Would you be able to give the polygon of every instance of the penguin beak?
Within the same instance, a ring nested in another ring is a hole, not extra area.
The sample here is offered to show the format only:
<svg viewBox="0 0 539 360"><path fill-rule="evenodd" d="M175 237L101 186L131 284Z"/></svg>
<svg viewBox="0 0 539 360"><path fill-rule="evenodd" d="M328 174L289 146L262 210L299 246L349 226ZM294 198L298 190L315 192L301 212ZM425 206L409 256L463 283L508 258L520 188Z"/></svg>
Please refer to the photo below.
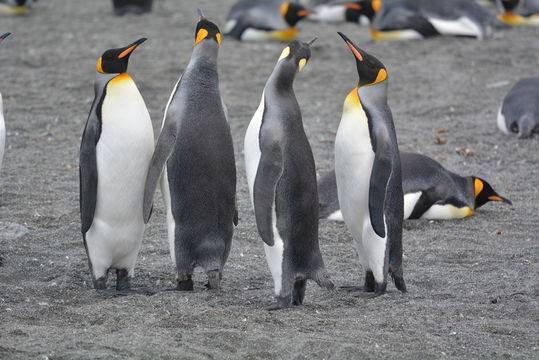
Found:
<svg viewBox="0 0 539 360"><path fill-rule="evenodd" d="M0 36L0 42L2 41L10 35L12 33L7 32L9 33L4 33L4 34Z"/></svg>
<svg viewBox="0 0 539 360"><path fill-rule="evenodd" d="M297 12L297 16L301 18L304 17L308 16L308 15L312 14L312 12L307 10L301 10Z"/></svg>
<svg viewBox="0 0 539 360"><path fill-rule="evenodd" d="M136 48L136 47L148 39L146 38L142 38L127 46L125 50L121 52L118 56L119 59L121 59L125 57L130 55Z"/></svg>
<svg viewBox="0 0 539 360"><path fill-rule="evenodd" d="M344 5L344 7L355 10L361 10L362 8L360 4L354 3L347 3L342 5Z"/></svg>
<svg viewBox="0 0 539 360"><path fill-rule="evenodd" d="M359 48L354 44L352 42L347 36L340 32L337 33L343 38L343 39L358 61L362 61L364 60L363 57L360 52Z"/></svg>
<svg viewBox="0 0 539 360"><path fill-rule="evenodd" d="M509 199L496 195L491 195L493 196L488 196L488 198L487 199L491 201L498 201L512 205L512 203Z"/></svg>
<svg viewBox="0 0 539 360"><path fill-rule="evenodd" d="M312 46L312 45L317 39L317 37L314 38L306 44L310 45L308 46Z"/></svg>

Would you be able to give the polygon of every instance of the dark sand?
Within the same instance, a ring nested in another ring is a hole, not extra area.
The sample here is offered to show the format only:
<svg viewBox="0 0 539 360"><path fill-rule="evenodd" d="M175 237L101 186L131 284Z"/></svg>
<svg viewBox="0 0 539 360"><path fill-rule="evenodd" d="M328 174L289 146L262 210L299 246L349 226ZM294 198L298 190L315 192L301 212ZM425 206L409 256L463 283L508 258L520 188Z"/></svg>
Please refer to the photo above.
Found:
<svg viewBox="0 0 539 360"><path fill-rule="evenodd" d="M405 272L409 292L403 295L390 283L387 295L374 299L356 298L345 292L326 292L309 282L305 306L272 313L262 309L272 301L272 283L248 198L242 154L244 131L260 100L261 90L281 51L283 44L242 44L226 38L222 44L219 63L222 95L228 106L236 153L240 218L220 292L204 290L205 275L197 271L194 293L160 292L152 296L105 297L93 290L79 228L78 157L80 138L92 101L95 62L104 49L126 45L143 36L150 38L132 56L129 70L144 96L157 132L171 89L190 58L194 36L195 7L202 7L208 17L222 26L232 0L158 1L153 14L141 17L113 18L109 1L53 0L39 2L30 17L1 19L1 31L15 33L2 44L0 54L4 108L8 132L6 156L0 179L0 252L4 258L0 273L0 358L64 359L81 358L267 359L470 358L539 358L539 249L537 236L539 204L538 140L503 135L495 126L500 100L518 78L539 75L539 28L501 30L488 40L444 38L398 43L372 44L366 29L349 24L340 26L301 24L301 40L318 36L309 65L296 79L296 90L319 173L332 169L334 139L345 95L356 85L357 77L353 57L335 31L341 30L385 63L391 80L389 94L401 149L427 153L455 172L483 177L514 202L514 207L489 203L468 220L439 222L415 221L404 224ZM140 252L134 286L162 290L173 286L174 270L168 251L163 206L160 194ZM321 221L320 240L326 264L337 286L363 283L348 232L343 224ZM475 150L475 156L463 157L454 150L463 145ZM449 141L444 145L435 145L434 136L443 136ZM447 134L434 134L434 128L448 127Z"/></svg>

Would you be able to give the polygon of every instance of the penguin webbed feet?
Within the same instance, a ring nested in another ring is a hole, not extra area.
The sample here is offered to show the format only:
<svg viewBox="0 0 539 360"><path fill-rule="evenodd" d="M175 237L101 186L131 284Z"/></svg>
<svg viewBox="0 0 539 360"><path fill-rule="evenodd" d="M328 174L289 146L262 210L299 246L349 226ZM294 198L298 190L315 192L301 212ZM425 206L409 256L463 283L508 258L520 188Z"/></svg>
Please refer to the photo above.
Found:
<svg viewBox="0 0 539 360"><path fill-rule="evenodd" d="M294 306L292 298L292 294L288 294L290 295L282 296L277 296L275 302L265 308L265 310L272 311L283 309L290 308Z"/></svg>
<svg viewBox="0 0 539 360"><path fill-rule="evenodd" d="M194 283L192 279L192 275L190 274L183 274L179 272L178 271L176 279L177 281L177 285L175 289L173 290L182 291L193 291L194 289Z"/></svg>

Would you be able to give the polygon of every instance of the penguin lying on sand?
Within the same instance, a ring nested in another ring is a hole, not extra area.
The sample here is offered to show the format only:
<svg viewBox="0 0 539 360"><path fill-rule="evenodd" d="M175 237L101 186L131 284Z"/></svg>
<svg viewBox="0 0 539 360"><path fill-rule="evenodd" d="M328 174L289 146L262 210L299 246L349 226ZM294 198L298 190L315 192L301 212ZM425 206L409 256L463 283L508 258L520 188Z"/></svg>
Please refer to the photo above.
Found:
<svg viewBox="0 0 539 360"><path fill-rule="evenodd" d="M506 199L495 192L489 183L482 179L472 176L462 177L446 169L436 161L424 155L406 152L401 152L402 178L404 197L404 219L434 219L438 220L463 218L472 214L480 207L490 201L500 201L508 204L512 204L510 200ZM320 202L320 217L338 221L343 221L338 199L335 176L336 172L332 171L321 177L318 185Z"/></svg>
<svg viewBox="0 0 539 360"><path fill-rule="evenodd" d="M441 35L472 37L483 39L491 33L491 24L495 21L495 17L475 2L470 0L399 0L395 1L377 0L370 0L370 7L364 4L362 7L365 14L370 14L374 10L375 15L371 20L371 34L374 40L401 40L431 37Z"/></svg>
<svg viewBox="0 0 539 360"><path fill-rule="evenodd" d="M497 16L500 20L509 25L520 25L539 26L539 0L497 0L498 6L502 9L503 13Z"/></svg>
<svg viewBox="0 0 539 360"><path fill-rule="evenodd" d="M354 44L344 34L339 33L354 56L359 78L358 84L347 96L343 107L343 111L335 141L335 170L338 195L344 221L352 235L359 262L365 271L365 291L380 294L385 293L389 273L392 277L398 290L406 291L402 265L402 243L403 197L399 151L391 111L387 103L388 74L384 65L376 58Z"/></svg>
<svg viewBox="0 0 539 360"><path fill-rule="evenodd" d="M516 83L503 100L498 113L497 122L499 129L505 133L513 132L518 133L518 138L526 138L531 137L533 132L539 132L539 77L522 79Z"/></svg>
<svg viewBox="0 0 539 360"><path fill-rule="evenodd" d="M167 212L167 226L171 257L176 267L177 290L193 290L192 274L196 266L202 267L208 276L207 288L219 289L223 268L230 252L234 225L239 221L235 205L236 173L232 138L224 104L220 95L217 63L218 53L221 42L221 35L217 26L205 18L199 9L200 17L196 27L194 47L189 63L174 88L165 110L165 114L146 183L144 203L144 220L148 222L151 212L153 199L159 178Z"/></svg>
<svg viewBox="0 0 539 360"><path fill-rule="evenodd" d="M128 14L134 14L138 15L150 12L152 7L153 0L113 0L113 6L114 14L118 16L122 16Z"/></svg>
<svg viewBox="0 0 539 360"><path fill-rule="evenodd" d="M95 289L105 289L109 269L117 269L116 289L120 291L130 290L130 280L133 274L145 227L142 210L145 181L153 151L154 138L151 120L143 99L131 77L126 73L130 55L146 39L143 38L123 48L107 50L97 61L96 72L95 96L85 128L80 149L80 191L81 229Z"/></svg>
<svg viewBox="0 0 539 360"><path fill-rule="evenodd" d="M245 41L261 41L274 40L284 42L289 42L296 38L298 31L295 27L298 22L310 14L304 7L298 4L280 0L242 0L232 7L228 15L224 33L238 40Z"/></svg>
<svg viewBox="0 0 539 360"><path fill-rule="evenodd" d="M334 287L325 269L319 247L318 234L318 202L314 158L302 124L301 112L293 90L293 82L296 75L306 64L310 57L310 44L294 41L284 49L275 67L264 88L261 102L249 125L245 136L244 149L247 178L259 234L264 242L266 257L274 282L274 288L277 302L267 309L272 310L303 304L307 279L315 280L320 286L330 289Z"/></svg>

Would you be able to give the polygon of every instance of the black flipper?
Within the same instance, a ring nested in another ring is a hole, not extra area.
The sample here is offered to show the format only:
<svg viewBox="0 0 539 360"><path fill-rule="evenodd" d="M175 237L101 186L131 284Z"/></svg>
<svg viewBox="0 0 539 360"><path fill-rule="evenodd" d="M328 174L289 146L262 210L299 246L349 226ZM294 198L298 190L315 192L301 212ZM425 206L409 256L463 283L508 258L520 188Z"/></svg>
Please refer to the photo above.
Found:
<svg viewBox="0 0 539 360"><path fill-rule="evenodd" d="M378 146L376 150L370 181L369 196L369 208L370 218L373 229L377 235L383 238L386 236L384 217L384 207L387 187L391 173L391 161L388 152ZM381 141L377 141L377 145L381 143Z"/></svg>
<svg viewBox="0 0 539 360"><path fill-rule="evenodd" d="M419 16L410 16L408 19L410 24L410 28L416 31L426 38L441 35L430 22L426 18Z"/></svg>
<svg viewBox="0 0 539 360"><path fill-rule="evenodd" d="M175 87L165 110L165 121L158 139L147 175L145 186L143 206L143 218L145 223L148 223L152 212L153 204L153 200L157 186L167 160L172 152L176 139L177 133L176 118L181 109L174 102L174 98L181 82L181 76Z"/></svg>
<svg viewBox="0 0 539 360"><path fill-rule="evenodd" d="M269 246L274 246L273 229L273 207L275 200L276 186L282 174L283 168L283 158L280 146L277 141L271 141L265 144L261 139L261 157L254 184L254 205L255 215L258 231L263 241Z"/></svg>
<svg viewBox="0 0 539 360"><path fill-rule="evenodd" d="M101 134L101 123L99 119L101 106L105 95L105 91L103 91L102 96L94 101L82 138L80 153L79 168L80 190L81 231L83 234L87 232L92 224L96 206L98 176L97 169L96 146Z"/></svg>
<svg viewBox="0 0 539 360"><path fill-rule="evenodd" d="M421 196L420 197L416 203L412 212L408 218L409 219L418 219L433 205L432 202L427 194L427 192L422 192Z"/></svg>

